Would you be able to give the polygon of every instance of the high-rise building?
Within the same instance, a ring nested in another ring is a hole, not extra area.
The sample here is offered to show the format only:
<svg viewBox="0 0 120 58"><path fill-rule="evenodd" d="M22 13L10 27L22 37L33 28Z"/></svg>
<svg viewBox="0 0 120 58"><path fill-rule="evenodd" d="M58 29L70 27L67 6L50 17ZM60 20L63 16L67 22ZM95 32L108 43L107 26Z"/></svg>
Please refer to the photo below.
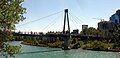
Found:
<svg viewBox="0 0 120 58"><path fill-rule="evenodd" d="M115 14L114 14L110 17L110 21L116 24L120 24L120 9L118 10L117 10Z"/></svg>
<svg viewBox="0 0 120 58"><path fill-rule="evenodd" d="M112 30L114 26L114 23L110 21L101 21L103 22L99 22L98 25L98 29L105 30Z"/></svg>

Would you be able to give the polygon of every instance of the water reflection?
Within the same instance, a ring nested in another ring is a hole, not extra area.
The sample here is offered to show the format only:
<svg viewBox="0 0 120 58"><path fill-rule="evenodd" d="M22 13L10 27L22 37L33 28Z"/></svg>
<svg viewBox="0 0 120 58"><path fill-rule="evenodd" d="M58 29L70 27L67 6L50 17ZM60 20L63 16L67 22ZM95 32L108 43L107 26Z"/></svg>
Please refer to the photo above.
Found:
<svg viewBox="0 0 120 58"><path fill-rule="evenodd" d="M59 48L55 48L41 47L32 46L26 45L22 45L21 43L22 47L22 52L19 54L15 54L15 58L120 58L120 53L116 52L111 52L97 51L91 51L78 49L76 50L77 49L69 50L62 50ZM20 45L20 42L12 42L10 43Z"/></svg>
<svg viewBox="0 0 120 58"><path fill-rule="evenodd" d="M38 51L28 52L18 53L21 54L26 54L37 53L49 52L60 51L62 50L49 50L47 51Z"/></svg>

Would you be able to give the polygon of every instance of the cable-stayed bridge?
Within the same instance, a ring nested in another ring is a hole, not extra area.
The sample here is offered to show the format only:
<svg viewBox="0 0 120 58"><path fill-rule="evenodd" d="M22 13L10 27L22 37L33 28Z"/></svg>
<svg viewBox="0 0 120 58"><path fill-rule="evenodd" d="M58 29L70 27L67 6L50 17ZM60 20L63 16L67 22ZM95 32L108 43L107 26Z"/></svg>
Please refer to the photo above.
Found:
<svg viewBox="0 0 120 58"><path fill-rule="evenodd" d="M95 35L85 35L75 34L71 34L70 29L70 25L69 16L70 14L70 17L77 19L75 20L72 19L71 22L73 22L73 24L78 24L79 26L81 21L75 16L74 16L70 13L68 13L68 9L65 9L64 12L64 17L63 30L58 33L50 33L46 34L48 33L45 34L36 32L27 32L29 33L25 32L13 32L14 37L15 36L19 36L20 39L20 37L24 37L28 36L40 38L47 37L56 37L54 38L59 37L60 37L64 39L64 45L63 49L66 50L70 49L69 48L69 40L72 38L77 38L88 39L92 37L92 38L96 38L97 36L98 40L101 36ZM18 27L23 26L30 23L38 21L51 16L61 13L63 11L59 11L59 12L54 13L50 15L43 17L39 19L28 22L24 24L18 26ZM52 21L50 21L52 22L47 25L49 26L44 26L46 27L42 29L45 30L46 29L47 30L54 24L56 19Z"/></svg>

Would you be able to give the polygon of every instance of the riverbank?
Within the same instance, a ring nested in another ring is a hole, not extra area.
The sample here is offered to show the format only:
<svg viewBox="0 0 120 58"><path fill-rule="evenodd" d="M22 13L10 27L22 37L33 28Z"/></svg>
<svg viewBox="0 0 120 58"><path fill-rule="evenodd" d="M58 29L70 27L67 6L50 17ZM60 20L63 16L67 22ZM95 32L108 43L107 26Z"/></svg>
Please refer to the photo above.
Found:
<svg viewBox="0 0 120 58"><path fill-rule="evenodd" d="M105 43L100 41L90 41L86 43L82 41L80 41L76 43L70 44L70 48L72 49L76 49L80 48L84 50L98 51L102 51L113 52L120 52L120 47L119 47L115 49L114 48L113 44L109 43ZM21 44L29 45L33 46L44 47L57 48L62 48L63 46L63 42L59 41L57 42L45 44L38 44L34 42L31 43L27 42L21 42Z"/></svg>
<svg viewBox="0 0 120 58"><path fill-rule="evenodd" d="M18 41L13 41L8 43L13 44L17 44L22 46L21 51L21 53L19 54L14 54L14 58L119 58L120 54L117 52L110 52L100 51L96 51L84 50L80 48L76 49L67 50L63 50L60 48L52 48L44 47L40 47L29 45L20 44L20 42ZM61 50L59 51L52 51L54 50ZM5 58L4 56L3 58Z"/></svg>

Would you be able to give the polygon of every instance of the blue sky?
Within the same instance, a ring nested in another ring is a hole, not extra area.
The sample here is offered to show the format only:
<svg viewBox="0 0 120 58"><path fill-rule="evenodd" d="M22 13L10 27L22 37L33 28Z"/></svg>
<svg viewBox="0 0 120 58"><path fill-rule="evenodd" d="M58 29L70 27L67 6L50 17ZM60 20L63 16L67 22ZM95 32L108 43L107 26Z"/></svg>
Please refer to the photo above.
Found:
<svg viewBox="0 0 120 58"><path fill-rule="evenodd" d="M81 30L81 26L82 24L86 24L90 26L88 27L93 27L97 28L97 23L101 21L100 20L94 19L92 18L102 18L107 21L108 21L110 16L115 13L116 10L120 8L120 0L25 0L24 4L23 2L23 7L25 7L27 12L27 13L23 15L27 18L25 20L16 25L16 30L27 31L36 31L41 32L41 31L45 32L50 31L62 31L63 25L64 9L69 9L69 13L73 16L69 15L70 19L70 23L71 31L74 29L78 29ZM38 19L42 18L40 17L45 17L45 16L55 13L61 11L63 12L60 13L47 18L39 20L40 21L32 22L27 24L24 23ZM79 18L79 20L77 19L75 19L75 15L78 19ZM26 25L23 25L21 24L25 24ZM21 25L23 26L20 26Z"/></svg>

